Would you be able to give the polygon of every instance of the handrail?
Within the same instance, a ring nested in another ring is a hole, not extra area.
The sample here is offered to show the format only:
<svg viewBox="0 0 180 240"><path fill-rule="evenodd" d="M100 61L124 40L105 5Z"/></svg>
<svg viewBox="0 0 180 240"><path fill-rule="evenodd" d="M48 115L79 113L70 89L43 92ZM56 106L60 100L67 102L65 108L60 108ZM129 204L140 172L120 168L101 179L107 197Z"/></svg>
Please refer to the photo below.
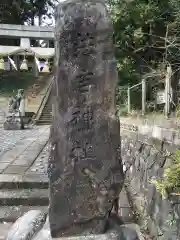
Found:
<svg viewBox="0 0 180 240"><path fill-rule="evenodd" d="M51 90L53 82L52 78L50 82L50 83L46 91L45 95L44 95L39 107L37 112L35 116L35 121L36 123L39 119L41 115L45 105L49 97Z"/></svg>
<svg viewBox="0 0 180 240"><path fill-rule="evenodd" d="M132 89L142 84L142 80L141 82L130 87L128 88L131 89Z"/></svg>

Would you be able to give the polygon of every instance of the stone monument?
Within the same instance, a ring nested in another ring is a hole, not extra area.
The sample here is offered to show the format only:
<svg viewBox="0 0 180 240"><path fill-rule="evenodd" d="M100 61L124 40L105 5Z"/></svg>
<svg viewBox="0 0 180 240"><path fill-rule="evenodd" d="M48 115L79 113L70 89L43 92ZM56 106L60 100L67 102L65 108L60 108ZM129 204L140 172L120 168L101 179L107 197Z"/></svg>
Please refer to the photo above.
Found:
<svg viewBox="0 0 180 240"><path fill-rule="evenodd" d="M98 234L105 233L108 228L111 224L112 216L112 210L118 211L117 200L124 182L124 178L120 152L120 127L119 120L116 116L115 89L117 80L116 63L114 56L112 37L113 31L104 0L90 1L76 0L78 1L67 1L58 5L56 13L55 47L56 57L56 69L53 92L54 99L53 108L53 117L51 133L51 149L48 169L50 185L50 198L49 215L50 229L52 237L62 237L89 234Z"/></svg>
<svg viewBox="0 0 180 240"><path fill-rule="evenodd" d="M17 94L16 96L11 98L9 102L9 105L8 114L5 121L3 125L5 130L17 130L24 129L24 125L23 118L25 115L25 100L24 91L23 89L19 89Z"/></svg>
<svg viewBox="0 0 180 240"><path fill-rule="evenodd" d="M120 148L120 127L119 120L116 116L115 91L117 77L112 40L112 28L104 1L100 0L95 1L71 0L58 5L56 13L56 31L55 35L56 53L56 72L51 93L54 97L53 104L53 120L51 130L51 151L48 165L49 185L49 216L44 215L41 211L32 210L25 214L13 224L6 239L8 240L50 240L56 238L64 240L141 240L140 235L134 227L123 224L118 215L118 199L124 183L124 176Z"/></svg>

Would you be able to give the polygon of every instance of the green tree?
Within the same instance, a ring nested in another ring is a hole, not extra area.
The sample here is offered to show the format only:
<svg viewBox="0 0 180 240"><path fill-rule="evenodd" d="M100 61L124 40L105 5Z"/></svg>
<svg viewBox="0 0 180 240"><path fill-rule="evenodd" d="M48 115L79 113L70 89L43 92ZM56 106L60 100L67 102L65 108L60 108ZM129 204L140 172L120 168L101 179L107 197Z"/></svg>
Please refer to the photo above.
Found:
<svg viewBox="0 0 180 240"><path fill-rule="evenodd" d="M18 24L22 25L26 23L30 25L35 25L35 18L38 18L39 22L39 25L41 25L43 18L51 18L53 13L49 11L50 8L53 9L57 0L7 0L7 2L2 9L1 7L0 10L0 23L9 24ZM19 45L19 40L15 39L0 39L0 44L3 45ZM39 44L39 42L33 39L32 44L35 46Z"/></svg>
<svg viewBox="0 0 180 240"><path fill-rule="evenodd" d="M52 14L49 10L51 7L51 9L55 7L55 2L56 4L57 0L29 0L28 2L26 11L27 19L30 24L30 25L34 25L34 21L35 17L38 17L39 23L40 26L44 17L48 18L52 18Z"/></svg>
<svg viewBox="0 0 180 240"><path fill-rule="evenodd" d="M7 4L2 8L0 10L0 23L11 24L23 24L26 22L31 25L34 25L34 20L36 16L37 18L38 16L40 25L41 25L42 20L43 16L50 17L48 18L52 17L52 15L49 11L49 7L54 8L56 1L57 0L7 0Z"/></svg>
<svg viewBox="0 0 180 240"><path fill-rule="evenodd" d="M9 24L23 24L27 19L27 17L25 13L26 5L25 7L26 2L23 0L7 0L5 4L0 9L0 23Z"/></svg>
<svg viewBox="0 0 180 240"><path fill-rule="evenodd" d="M116 46L116 55L118 62L118 68L120 79L120 85L125 85L129 84L132 85L140 81L143 75L147 73L152 73L155 69L157 73L157 69L161 66L163 62L165 67L167 62L174 64L174 61L178 62L177 57L179 58L179 51L177 52L178 37L179 31L179 23L180 1L170 0L163 1L145 0L133 0L129 1L125 0L112 0L110 3L110 10L112 19L114 26L114 39Z"/></svg>

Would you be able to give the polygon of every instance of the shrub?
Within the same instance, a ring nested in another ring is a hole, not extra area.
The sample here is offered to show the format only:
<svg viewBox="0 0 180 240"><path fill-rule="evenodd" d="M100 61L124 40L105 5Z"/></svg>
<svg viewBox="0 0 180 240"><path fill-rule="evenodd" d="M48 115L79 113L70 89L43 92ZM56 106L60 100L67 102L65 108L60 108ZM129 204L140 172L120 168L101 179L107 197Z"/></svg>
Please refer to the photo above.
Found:
<svg viewBox="0 0 180 240"><path fill-rule="evenodd" d="M156 186L157 191L161 194L163 198L166 198L170 193L174 192L179 195L180 191L180 150L176 150L175 154L172 157L172 165L164 170L163 178L159 180L154 180L150 181Z"/></svg>

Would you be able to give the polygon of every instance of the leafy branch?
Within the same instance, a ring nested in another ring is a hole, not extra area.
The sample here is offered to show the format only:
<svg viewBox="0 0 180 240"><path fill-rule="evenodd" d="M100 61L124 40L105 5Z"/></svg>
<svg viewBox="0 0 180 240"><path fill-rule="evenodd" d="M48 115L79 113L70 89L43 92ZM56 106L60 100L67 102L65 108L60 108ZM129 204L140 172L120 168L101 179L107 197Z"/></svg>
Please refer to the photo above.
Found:
<svg viewBox="0 0 180 240"><path fill-rule="evenodd" d="M172 157L172 162L171 166L165 169L164 172L162 179L158 180L152 180L151 183L153 183L156 187L157 191L161 194L163 198L165 198L170 194L175 193L175 195L180 195L180 150L176 150L175 154Z"/></svg>

